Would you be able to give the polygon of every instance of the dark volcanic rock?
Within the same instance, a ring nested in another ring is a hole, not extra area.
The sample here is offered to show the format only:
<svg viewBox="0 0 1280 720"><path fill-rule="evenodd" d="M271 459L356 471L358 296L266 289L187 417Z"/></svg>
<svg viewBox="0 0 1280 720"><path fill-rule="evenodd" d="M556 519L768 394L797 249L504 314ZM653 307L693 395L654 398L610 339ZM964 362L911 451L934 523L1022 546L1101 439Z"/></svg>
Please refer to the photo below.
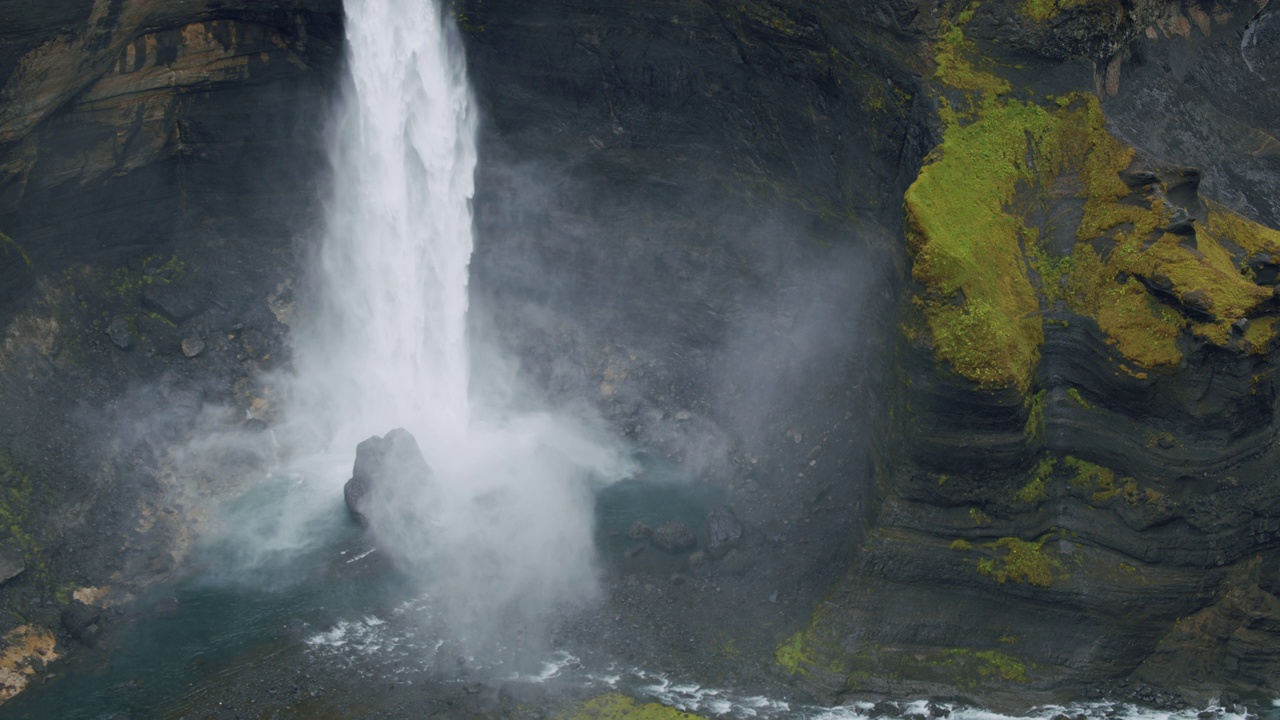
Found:
<svg viewBox="0 0 1280 720"><path fill-rule="evenodd" d="M101 610L95 607L74 600L61 614L61 622L65 630L75 639L85 645L90 646L96 645L100 635L101 629L99 624L101 617Z"/></svg>
<svg viewBox="0 0 1280 720"><path fill-rule="evenodd" d="M163 281L149 284L142 294L142 303L144 307L159 313L173 323L179 324L202 310L202 299L195 288L184 282L175 282Z"/></svg>
<svg viewBox="0 0 1280 720"><path fill-rule="evenodd" d="M744 533L744 529L731 508L727 506L723 506L710 512L706 519L705 527L706 549L714 558L720 558L741 541Z"/></svg>
<svg viewBox="0 0 1280 720"><path fill-rule="evenodd" d="M128 349L133 346L134 338L134 333L131 327L128 319L122 316L116 316L110 322L105 331L112 343L117 347L121 349Z"/></svg>
<svg viewBox="0 0 1280 720"><path fill-rule="evenodd" d="M25 569L25 563L21 549L7 545L0 545L0 585L20 575Z"/></svg>
<svg viewBox="0 0 1280 720"><path fill-rule="evenodd" d="M687 524L677 521L668 521L654 530L650 540L657 547L669 553L674 553L690 549L696 546L697 542L694 534Z"/></svg>
<svg viewBox="0 0 1280 720"><path fill-rule="evenodd" d="M370 527L370 513L397 511L399 502L419 493L431 483L433 475L420 450L414 437L406 430L397 428L380 437L372 437L358 444L352 477L344 486L344 498L351 515L364 527Z"/></svg>

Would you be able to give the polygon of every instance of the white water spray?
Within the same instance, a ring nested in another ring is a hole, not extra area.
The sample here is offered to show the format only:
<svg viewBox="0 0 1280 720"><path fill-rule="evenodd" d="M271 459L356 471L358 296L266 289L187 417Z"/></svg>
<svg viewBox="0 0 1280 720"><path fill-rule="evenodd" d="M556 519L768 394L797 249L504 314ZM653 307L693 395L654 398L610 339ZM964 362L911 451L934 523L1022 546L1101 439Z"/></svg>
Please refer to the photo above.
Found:
<svg viewBox="0 0 1280 720"><path fill-rule="evenodd" d="M414 0L347 0L347 25L351 87L335 148L335 189L322 261L325 290L323 364L334 372L326 380L330 399L345 406L330 408L326 414L336 423L329 433L336 448L352 447L373 432L385 432L388 421L412 430L426 450L456 446L470 421L467 391L469 378L466 333L468 266L472 249L470 201L476 160L474 116L462 59L435 4Z"/></svg>
<svg viewBox="0 0 1280 720"><path fill-rule="evenodd" d="M631 471L625 456L589 424L546 413L515 414L501 407L474 408L469 384L491 385L472 376L467 337L468 268L472 247L470 199L474 188L476 122L459 43L437 5L419 0L346 0L351 81L335 139L333 198L315 279L319 298L307 324L295 330L295 369L284 425L295 446L314 445L306 473L340 482L350 476L355 447L360 440L403 426L415 435L436 480L408 502L413 511L393 507L372 529L377 543L430 584L431 593L453 609L463 632L494 626L496 615L523 620L592 596L596 587L593 539L593 500L587 483L613 480Z"/></svg>

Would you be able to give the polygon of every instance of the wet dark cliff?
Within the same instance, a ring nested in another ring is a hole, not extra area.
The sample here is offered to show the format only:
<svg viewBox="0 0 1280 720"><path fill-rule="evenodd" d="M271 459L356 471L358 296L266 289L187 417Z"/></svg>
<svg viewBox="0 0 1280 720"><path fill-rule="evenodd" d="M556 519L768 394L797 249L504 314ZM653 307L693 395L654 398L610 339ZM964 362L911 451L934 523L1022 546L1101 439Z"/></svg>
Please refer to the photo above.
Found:
<svg viewBox="0 0 1280 720"><path fill-rule="evenodd" d="M1276 282L1280 266L1279 19L1267 3L1111 2L749 2L743 3L462 0L453 4L482 117L472 284L476 337L505 346L549 399L596 406L617 430L723 492L748 530L740 549L694 568L727 592L654 616L645 584L612 586L638 650L717 673L769 674L828 702L853 696L927 694L1014 705L1086 695L1197 703L1223 689L1267 693L1278 689L1280 497L1274 480ZM5 565L22 571L0 584L0 630L70 644L95 640L64 608L99 617L178 565L202 498L231 490L231 477L268 462L260 431L275 420L268 371L288 367L288 324L325 189L324 126L341 65L340 3L103 2L0 9L0 316L7 325L0 361L2 527ZM242 437L232 455L193 455L185 442L198 430ZM619 577L638 572L609 557Z"/></svg>

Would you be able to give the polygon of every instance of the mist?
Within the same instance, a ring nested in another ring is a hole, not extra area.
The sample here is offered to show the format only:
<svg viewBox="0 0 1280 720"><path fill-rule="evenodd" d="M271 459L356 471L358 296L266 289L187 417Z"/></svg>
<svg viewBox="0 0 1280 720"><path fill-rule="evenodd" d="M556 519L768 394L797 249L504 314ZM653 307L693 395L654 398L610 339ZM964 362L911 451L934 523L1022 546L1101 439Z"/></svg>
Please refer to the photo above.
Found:
<svg viewBox="0 0 1280 720"><path fill-rule="evenodd" d="M430 471L393 467L392 473L415 478L370 494L365 508L370 542L428 595L454 635L476 653L497 642L497 628L544 623L561 612L592 602L597 597L599 569L594 550L593 490L633 473L627 451L583 405L548 407L492 343L471 342L467 275L473 243L471 206L476 162L476 114L458 38L436 8L415 2L367 3L347 2L350 82L335 117L332 142L333 194L327 209L327 230L310 263L293 335L293 373L275 379L282 395L281 416L273 429L282 446L283 472L299 477L322 502L305 502L274 524L246 521L242 543L304 546L318 516L339 524L351 521L333 504L352 472L358 442L404 427L414 438Z"/></svg>

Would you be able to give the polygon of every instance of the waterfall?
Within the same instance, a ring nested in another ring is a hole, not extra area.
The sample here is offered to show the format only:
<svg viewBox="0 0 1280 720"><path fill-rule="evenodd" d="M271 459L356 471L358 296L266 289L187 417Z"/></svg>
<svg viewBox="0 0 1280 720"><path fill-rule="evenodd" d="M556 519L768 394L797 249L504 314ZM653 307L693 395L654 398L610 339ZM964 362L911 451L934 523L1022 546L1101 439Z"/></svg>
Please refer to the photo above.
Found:
<svg viewBox="0 0 1280 720"><path fill-rule="evenodd" d="M468 341L468 267L473 244L471 207L476 163L476 118L460 45L450 22L435 4L419 0L346 0L349 80L333 136L333 189L325 233L311 275L304 320L294 331L294 365L281 430L307 476L324 476L324 497L341 496L336 484L350 476L356 443L402 426L414 434L435 477L418 497L397 504L371 531L375 543L423 581L460 631L498 633L497 617L525 622L591 598L597 590L592 487L631 474L631 460L597 420L548 411L514 411L515 403L476 402L469 386L513 388L509 371L499 381L471 377L473 367L507 367L499 353L485 349L482 364L471 359L482 352Z"/></svg>
<svg viewBox="0 0 1280 720"><path fill-rule="evenodd" d="M347 0L350 88L334 149L334 192L322 259L324 288L327 362L337 370L332 383L347 385L339 400L332 442L350 447L387 422L405 427L434 448L456 446L469 424L466 326L468 269L472 248L470 201L476 162L474 113L461 52L435 4L418 0Z"/></svg>

